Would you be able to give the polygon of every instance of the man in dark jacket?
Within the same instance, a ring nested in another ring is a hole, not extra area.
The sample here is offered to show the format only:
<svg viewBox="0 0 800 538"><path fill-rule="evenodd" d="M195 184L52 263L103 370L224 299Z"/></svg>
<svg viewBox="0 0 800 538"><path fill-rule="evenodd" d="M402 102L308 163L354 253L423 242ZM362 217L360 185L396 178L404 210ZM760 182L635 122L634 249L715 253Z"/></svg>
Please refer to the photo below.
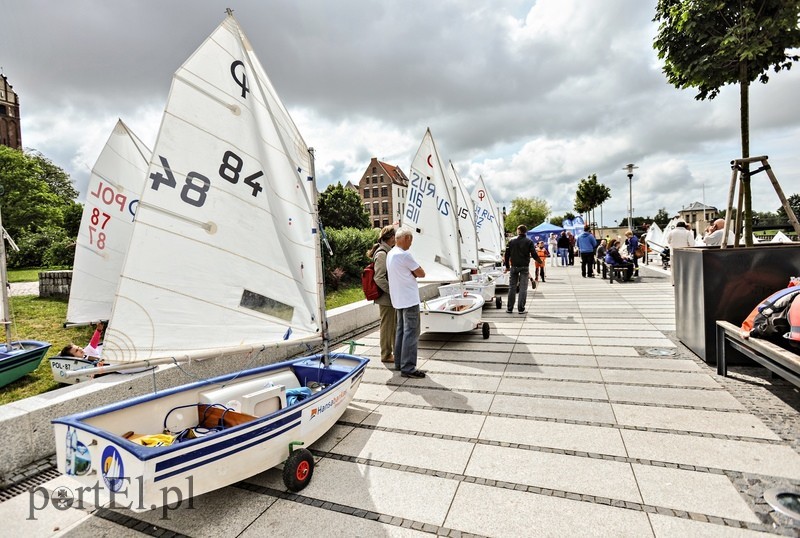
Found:
<svg viewBox="0 0 800 538"><path fill-rule="evenodd" d="M527 228L521 224L517 228L517 237L509 241L505 253L505 269L511 272L509 282L509 292L507 302L507 313L513 312L517 290L519 284L519 298L518 309L519 313L524 313L525 309L529 276L529 267L531 258L540 263L541 261L535 250L534 242L526 236Z"/></svg>

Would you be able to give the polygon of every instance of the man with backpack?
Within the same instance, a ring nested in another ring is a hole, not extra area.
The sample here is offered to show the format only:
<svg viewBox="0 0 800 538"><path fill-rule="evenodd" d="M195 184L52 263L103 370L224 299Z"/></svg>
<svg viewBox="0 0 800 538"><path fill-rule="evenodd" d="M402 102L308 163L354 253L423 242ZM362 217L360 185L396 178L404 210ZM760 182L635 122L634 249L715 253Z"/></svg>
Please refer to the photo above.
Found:
<svg viewBox="0 0 800 538"><path fill-rule="evenodd" d="M390 225L383 228L380 233L378 241L367 254L374 264L374 283L380 292L377 298L372 300L379 306L381 362L394 363L393 349L396 332L396 311L392 304L386 262L387 254L395 244L395 227ZM364 290L366 295L371 286L367 284Z"/></svg>

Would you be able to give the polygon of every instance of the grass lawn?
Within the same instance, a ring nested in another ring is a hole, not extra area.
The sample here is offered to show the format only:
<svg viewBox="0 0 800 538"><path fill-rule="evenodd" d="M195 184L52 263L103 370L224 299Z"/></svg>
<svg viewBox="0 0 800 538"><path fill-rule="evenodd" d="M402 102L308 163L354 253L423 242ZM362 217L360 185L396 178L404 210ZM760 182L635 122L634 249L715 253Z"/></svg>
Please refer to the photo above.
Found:
<svg viewBox="0 0 800 538"><path fill-rule="evenodd" d="M47 357L57 355L64 346L73 341L82 346L88 343L93 332L93 327L85 327L64 329L62 325L66 317L67 303L66 299L40 298L33 296L18 296L9 298L13 322L12 327L12 334L15 339L33 339L49 342L53 345L36 371L0 389L0 405L46 392L60 386L53 378Z"/></svg>
<svg viewBox="0 0 800 538"><path fill-rule="evenodd" d="M360 282L356 283L344 284L339 290L326 292L326 310L328 310L358 301L364 300L364 296Z"/></svg>
<svg viewBox="0 0 800 538"><path fill-rule="evenodd" d="M54 268L35 268L13 269L7 269L9 283L30 282L34 282L38 281L38 276L39 272L45 271L65 269L70 269L65 267L63 268L56 267Z"/></svg>

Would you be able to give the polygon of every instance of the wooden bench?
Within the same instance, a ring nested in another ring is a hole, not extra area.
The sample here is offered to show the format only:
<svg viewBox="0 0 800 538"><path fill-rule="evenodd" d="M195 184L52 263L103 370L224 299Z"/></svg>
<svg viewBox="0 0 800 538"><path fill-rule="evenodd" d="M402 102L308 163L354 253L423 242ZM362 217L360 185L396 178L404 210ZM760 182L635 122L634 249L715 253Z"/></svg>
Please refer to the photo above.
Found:
<svg viewBox="0 0 800 538"><path fill-rule="evenodd" d="M741 335L741 328L729 322L718 320L716 324L717 362L717 375L727 376L727 363L726 354L729 349L734 349L792 383L800 388L800 355L796 354L767 340L756 338L744 339Z"/></svg>
<svg viewBox="0 0 800 538"><path fill-rule="evenodd" d="M615 275L618 282L622 282L627 271L627 268L621 266L613 265L603 262L607 269L609 278L609 283L614 283Z"/></svg>

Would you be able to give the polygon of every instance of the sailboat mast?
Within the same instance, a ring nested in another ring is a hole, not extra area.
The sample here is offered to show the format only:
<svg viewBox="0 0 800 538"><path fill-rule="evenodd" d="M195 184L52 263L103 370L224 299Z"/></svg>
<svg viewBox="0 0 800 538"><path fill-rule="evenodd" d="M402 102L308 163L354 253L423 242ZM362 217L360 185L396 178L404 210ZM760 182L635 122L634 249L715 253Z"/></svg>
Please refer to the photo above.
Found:
<svg viewBox="0 0 800 538"><path fill-rule="evenodd" d="M0 287L2 287L2 304L3 312L2 321L5 330L6 346L6 351L11 351L11 329L9 313L10 309L7 284L6 252L5 245L5 231L2 225L2 217L0 213ZM0 186L0 195L2 195L2 186Z"/></svg>
<svg viewBox="0 0 800 538"><path fill-rule="evenodd" d="M318 199L318 191L316 187L315 160L314 149L308 148L308 152L310 157L310 176L307 180L312 182L312 205L316 227L312 232L316 237L315 242L315 252L317 271L317 290L319 299L318 304L318 311L320 327L322 335L323 351L323 355L326 366L329 364L329 332L327 316L325 305L324 272L323 274L321 244L321 223L319 218Z"/></svg>

